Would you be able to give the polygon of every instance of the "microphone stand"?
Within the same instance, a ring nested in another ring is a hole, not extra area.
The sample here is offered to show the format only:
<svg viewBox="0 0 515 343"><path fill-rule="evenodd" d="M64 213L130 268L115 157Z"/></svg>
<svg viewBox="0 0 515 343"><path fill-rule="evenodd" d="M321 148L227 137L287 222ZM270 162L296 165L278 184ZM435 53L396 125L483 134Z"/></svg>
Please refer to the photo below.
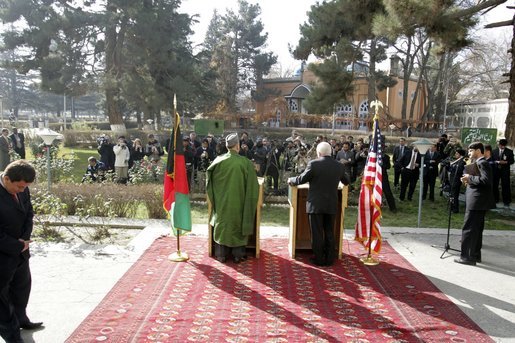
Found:
<svg viewBox="0 0 515 343"><path fill-rule="evenodd" d="M446 242L444 246L432 245L431 246L435 248L443 248L444 250L441 255L439 259L443 259L445 254L446 253L450 250L458 252L461 252L461 250L452 248L451 247L449 242L450 238L451 217L452 213L452 206L454 202L455 201L459 201L459 199L458 198L454 199L453 194L453 187L455 184L455 180L457 173L457 171L453 176L452 180L451 181L451 188L450 192L451 192L448 199L448 224Z"/></svg>

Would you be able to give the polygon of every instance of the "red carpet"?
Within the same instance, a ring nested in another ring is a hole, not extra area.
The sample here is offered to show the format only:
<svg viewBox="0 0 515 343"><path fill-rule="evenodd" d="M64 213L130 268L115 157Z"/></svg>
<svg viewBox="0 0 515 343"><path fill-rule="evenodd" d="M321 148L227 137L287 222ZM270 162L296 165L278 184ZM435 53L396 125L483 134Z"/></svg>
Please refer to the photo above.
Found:
<svg viewBox="0 0 515 343"><path fill-rule="evenodd" d="M355 257L363 249L352 241L343 249L351 252L332 267L316 268L306 263L308 256L300 256L298 260L289 260L287 252L287 241L283 239L263 239L260 259L252 258L242 264L223 264L207 256L207 238L185 237L180 244L192 259L186 263L171 263L166 257L175 250L175 238L163 238L156 240L69 338L68 342L351 342L494 342L427 279L386 243L383 248L380 266L366 267Z"/></svg>

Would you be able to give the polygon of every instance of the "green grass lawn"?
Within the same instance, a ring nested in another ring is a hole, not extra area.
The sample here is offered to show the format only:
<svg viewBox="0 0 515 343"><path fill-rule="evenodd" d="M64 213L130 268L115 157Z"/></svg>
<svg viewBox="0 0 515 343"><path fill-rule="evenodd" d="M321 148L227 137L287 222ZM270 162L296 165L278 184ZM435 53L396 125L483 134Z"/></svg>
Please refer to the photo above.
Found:
<svg viewBox="0 0 515 343"><path fill-rule="evenodd" d="M387 206L383 206L381 225L385 227L417 227L418 217L418 206L419 182L412 201L399 202L398 197L398 192L394 190L398 213L392 213ZM435 202L423 201L421 215L421 227L438 228L447 228L448 220L447 199L439 195L439 181L437 181ZM73 181L80 182L87 166L87 160L89 156L100 157L95 149L81 149L60 147L59 156L69 156L73 151L75 158L73 173ZM265 204L262 210L262 225L273 226L289 226L289 208L286 204L280 205ZM505 230L513 230L513 223L515 216L512 212L500 210L488 211L485 225L486 229ZM194 223L207 223L207 207L205 203L192 203L192 219ZM356 221L357 211L357 206L349 206L345 212L345 229L353 229ZM451 215L451 228L461 228L463 224L464 210L464 204L460 204L460 213ZM393 172L391 172L390 181L393 185ZM358 193L349 196L356 198ZM28 160L33 157L27 156ZM356 199L352 202L356 203Z"/></svg>

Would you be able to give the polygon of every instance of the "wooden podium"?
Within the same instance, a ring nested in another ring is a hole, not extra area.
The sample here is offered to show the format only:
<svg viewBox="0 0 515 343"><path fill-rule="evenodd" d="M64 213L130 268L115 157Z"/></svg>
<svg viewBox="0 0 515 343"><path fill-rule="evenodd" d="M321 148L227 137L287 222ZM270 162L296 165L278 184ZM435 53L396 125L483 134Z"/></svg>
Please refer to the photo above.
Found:
<svg viewBox="0 0 515 343"><path fill-rule="evenodd" d="M254 233L250 235L248 241L247 250L253 251L256 258L259 258L260 254L260 230L261 214L261 210L263 203L263 191L264 177L258 177L257 179L259 184L258 199L256 207L256 213L254 229ZM209 256L213 256L213 242L214 244L213 235L213 226L209 222L209 218L211 217L212 207L210 202L209 197L206 196L208 204L208 248Z"/></svg>
<svg viewBox="0 0 515 343"><path fill-rule="evenodd" d="M288 200L290 204L290 213L289 242L288 246L290 257L295 258L296 250L311 250L311 234L308 217L306 210L306 201L309 188L309 184L303 184L298 186L289 186ZM348 201L348 187L340 183L338 190L338 204L334 227L334 236L336 244L338 260L342 257L342 249L345 211Z"/></svg>

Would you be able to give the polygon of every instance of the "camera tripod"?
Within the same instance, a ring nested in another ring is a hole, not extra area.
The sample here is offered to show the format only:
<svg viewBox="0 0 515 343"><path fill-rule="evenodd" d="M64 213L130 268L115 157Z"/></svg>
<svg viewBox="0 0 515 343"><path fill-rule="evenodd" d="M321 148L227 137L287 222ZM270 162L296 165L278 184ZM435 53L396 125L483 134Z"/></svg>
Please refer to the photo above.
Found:
<svg viewBox="0 0 515 343"><path fill-rule="evenodd" d="M440 258L443 259L445 254L446 253L450 250L458 252L461 252L461 250L452 248L451 247L449 243L450 237L451 218L452 212L452 206L454 202L454 196L453 198L451 193L448 199L448 224L446 242L444 246L432 245L432 247L437 248L444 249L444 250ZM455 200L458 201L458 199Z"/></svg>

